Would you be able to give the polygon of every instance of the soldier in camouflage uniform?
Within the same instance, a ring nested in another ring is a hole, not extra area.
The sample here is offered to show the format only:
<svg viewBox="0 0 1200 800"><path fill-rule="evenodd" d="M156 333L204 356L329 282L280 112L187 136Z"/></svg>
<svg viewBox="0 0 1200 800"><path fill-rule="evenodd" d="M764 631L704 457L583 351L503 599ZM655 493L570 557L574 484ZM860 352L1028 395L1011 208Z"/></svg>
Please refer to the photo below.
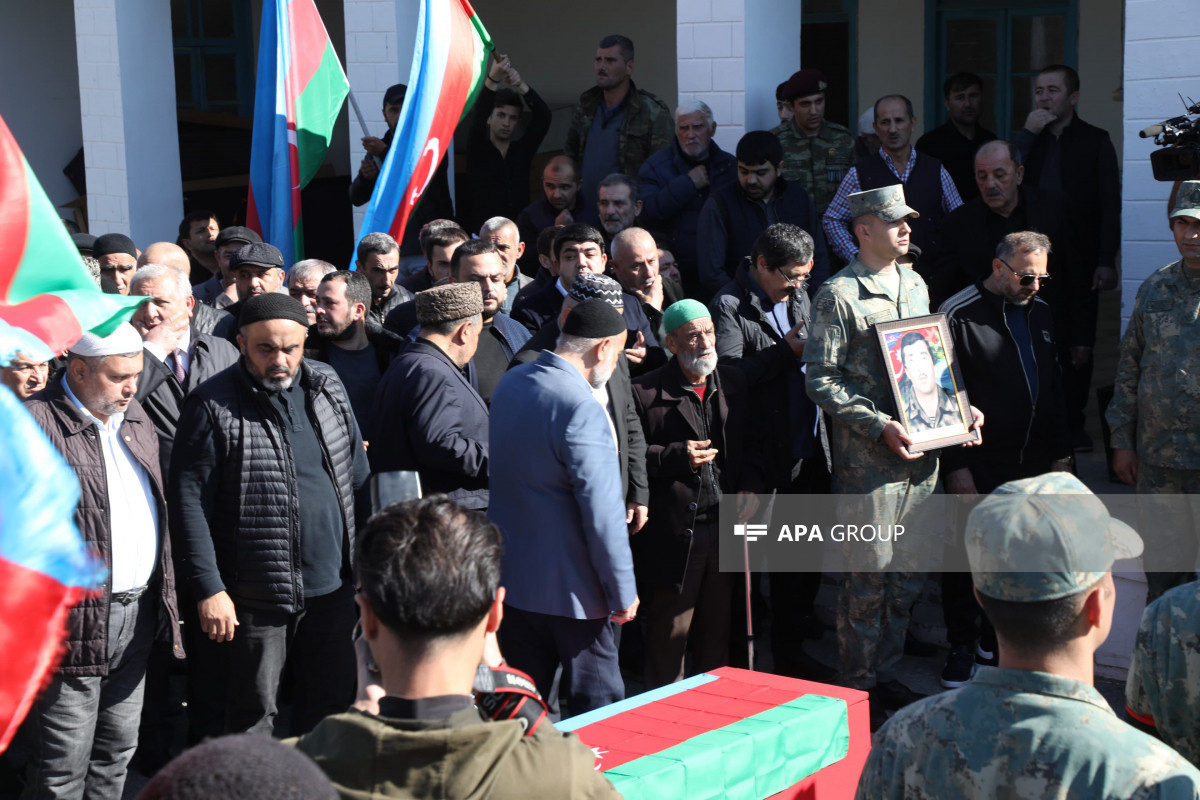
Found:
<svg viewBox="0 0 1200 800"><path fill-rule="evenodd" d="M793 111L793 117L772 130L781 142L784 154L782 174L785 180L799 183L813 200L818 218L822 217L847 171L855 162L853 135L847 128L824 119L826 79L820 71L806 68L794 74L782 87L780 94Z"/></svg>
<svg viewBox="0 0 1200 800"><path fill-rule="evenodd" d="M999 636L1000 667L982 669L971 684L916 703L899 712L881 729L863 771L856 796L863 799L944 800L1015 797L1108 799L1149 798L1200 798L1200 773L1168 746L1122 722L1092 685L1094 653L1111 630L1116 597L1110 568L1116 559L1134 557L1142 548L1136 532L1109 516L1102 503L1070 473L1055 472L1002 485L971 512L967 529L967 549L977 593Z"/></svg>
<svg viewBox="0 0 1200 800"><path fill-rule="evenodd" d="M1155 731L1159 737L1195 765L1200 765L1200 582L1193 582L1170 590L1151 604L1144 612L1128 674L1126 692L1127 710L1134 719Z"/></svg>
<svg viewBox="0 0 1200 800"><path fill-rule="evenodd" d="M830 438L836 493L864 496L863 520L901 524L935 489L938 461L936 454L911 454L906 447L912 442L898 418L874 327L878 323L929 314L927 286L912 268L897 266L895 259L907 252L909 229L906 219L918 213L905 204L903 186L894 185L848 196L861 249L852 262L821 286L814 301L812 332L804 350L807 394L831 417ZM901 657L911 609L924 578L911 570L911 560L890 542L847 546L849 575L840 592L837 613L837 633L845 685L871 692L873 722L882 722L885 708L898 708L921 697L896 680L895 668Z"/></svg>
<svg viewBox="0 0 1200 800"><path fill-rule="evenodd" d="M1156 535L1147 542L1146 566L1150 601L1174 586L1191 581L1195 577L1196 533L1200 526L1200 349L1200 181L1183 182L1169 221L1182 259L1158 270L1139 287L1133 310L1120 345L1115 392L1106 414L1114 450L1113 467L1120 480L1138 487L1140 526L1147 531L1152 521ZM1180 564L1182 572L1158 572L1165 564Z"/></svg>

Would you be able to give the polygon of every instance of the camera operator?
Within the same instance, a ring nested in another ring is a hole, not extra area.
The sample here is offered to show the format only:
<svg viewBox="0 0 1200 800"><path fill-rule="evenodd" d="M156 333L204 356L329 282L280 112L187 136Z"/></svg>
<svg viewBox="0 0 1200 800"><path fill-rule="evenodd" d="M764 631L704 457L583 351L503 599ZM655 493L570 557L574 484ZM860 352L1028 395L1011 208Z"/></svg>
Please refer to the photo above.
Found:
<svg viewBox="0 0 1200 800"><path fill-rule="evenodd" d="M356 566L361 585L356 596L368 654L360 641L360 699L353 710L327 718L294 744L323 768L342 796L446 798L619 797L612 785L594 768L594 754L572 734L559 733L544 716L545 708L527 676L504 667L493 637L501 622L505 592L499 585L502 544L499 530L480 513L463 509L441 494L392 505L373 516L356 543ZM376 665L380 685L368 696L364 673ZM490 683L487 693L478 691L481 682Z"/></svg>

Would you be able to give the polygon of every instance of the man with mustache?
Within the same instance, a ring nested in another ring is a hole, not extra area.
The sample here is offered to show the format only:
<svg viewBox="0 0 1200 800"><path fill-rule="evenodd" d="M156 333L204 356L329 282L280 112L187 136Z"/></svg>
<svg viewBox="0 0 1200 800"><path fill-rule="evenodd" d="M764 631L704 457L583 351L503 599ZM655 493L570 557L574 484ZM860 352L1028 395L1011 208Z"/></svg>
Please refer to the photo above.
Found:
<svg viewBox="0 0 1200 800"><path fill-rule="evenodd" d="M944 124L927 132L917 140L916 149L937 158L951 175L964 202L980 196L974 179L973 158L981 144L997 139L996 134L979 124L983 104L982 79L974 73L960 72L948 77L943 86L944 103L948 118Z"/></svg>
<svg viewBox="0 0 1200 800"><path fill-rule="evenodd" d="M684 652L690 647L694 655L693 669L696 674L728 664L731 575L720 571L718 559L719 496L745 490L742 508L747 518L757 500L752 493L766 489L759 458L758 427L752 424L749 392L744 374L734 366L718 365L715 328L709 310L696 300L682 300L667 308L663 317L666 347L674 356L667 364L635 380L633 391L646 437L651 503L655 511L643 532L631 540L640 590L645 644L645 684L650 689L684 678Z"/></svg>
<svg viewBox="0 0 1200 800"><path fill-rule="evenodd" d="M926 260L937 252L941 219L963 204L951 176L936 158L916 151L910 143L915 120L912 102L902 95L887 95L875 102L874 129L882 144L878 151L860 160L848 171L823 217L823 227L831 248L843 261L850 262L859 250L852 231L853 216L847 198L852 194L892 185L902 185L907 203L921 216L911 219L911 239L920 249Z"/></svg>
<svg viewBox="0 0 1200 800"><path fill-rule="evenodd" d="M369 473L363 442L343 385L329 366L302 358L308 317L302 303L283 293L265 292L245 299L239 320L241 360L194 389L184 402L172 457L168 495L173 537L180 547L180 568L194 598L206 647L222 649L228 660L227 692L223 704L208 711L223 715L225 732L272 733L277 712L277 693L286 668L293 686L292 735L308 732L323 716L345 710L355 693L355 658L351 637L356 618L352 577L348 568L357 526L370 508L364 490Z"/></svg>

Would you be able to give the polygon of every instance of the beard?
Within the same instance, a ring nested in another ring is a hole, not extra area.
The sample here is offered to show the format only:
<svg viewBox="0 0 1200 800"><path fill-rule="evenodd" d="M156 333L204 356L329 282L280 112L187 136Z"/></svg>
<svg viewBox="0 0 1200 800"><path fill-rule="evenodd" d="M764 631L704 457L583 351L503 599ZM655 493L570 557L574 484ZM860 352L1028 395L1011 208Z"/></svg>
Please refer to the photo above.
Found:
<svg viewBox="0 0 1200 800"><path fill-rule="evenodd" d="M317 334L321 339L332 342L346 341L353 338L356 333L356 328L354 324L350 323L344 328L339 331L332 327L323 331L318 321Z"/></svg>
<svg viewBox="0 0 1200 800"><path fill-rule="evenodd" d="M677 355L681 366L686 372L704 377L714 372L718 364L718 358L715 351L704 351L700 353L694 354L681 350Z"/></svg>
<svg viewBox="0 0 1200 800"><path fill-rule="evenodd" d="M265 375L254 374L255 378L261 386L269 391L285 391L291 388L296 376L297 371L289 373L288 371L282 368L270 368Z"/></svg>
<svg viewBox="0 0 1200 800"><path fill-rule="evenodd" d="M590 384L594 390L600 390L604 388L614 372L617 364L615 362L611 364L597 366L593 372Z"/></svg>

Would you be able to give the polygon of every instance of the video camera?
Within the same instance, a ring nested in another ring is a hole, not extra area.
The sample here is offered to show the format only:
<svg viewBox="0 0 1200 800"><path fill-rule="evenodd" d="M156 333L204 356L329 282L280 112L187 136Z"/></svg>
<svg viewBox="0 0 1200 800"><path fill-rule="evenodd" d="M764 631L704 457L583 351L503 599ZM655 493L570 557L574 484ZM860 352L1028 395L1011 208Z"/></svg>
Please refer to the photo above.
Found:
<svg viewBox="0 0 1200 800"><path fill-rule="evenodd" d="M1151 153L1150 158L1154 178L1159 181L1193 180L1200 176L1200 103L1193 103L1190 98L1185 102L1186 110L1185 114L1145 128L1138 134L1142 138L1154 137L1155 144L1162 148Z"/></svg>

